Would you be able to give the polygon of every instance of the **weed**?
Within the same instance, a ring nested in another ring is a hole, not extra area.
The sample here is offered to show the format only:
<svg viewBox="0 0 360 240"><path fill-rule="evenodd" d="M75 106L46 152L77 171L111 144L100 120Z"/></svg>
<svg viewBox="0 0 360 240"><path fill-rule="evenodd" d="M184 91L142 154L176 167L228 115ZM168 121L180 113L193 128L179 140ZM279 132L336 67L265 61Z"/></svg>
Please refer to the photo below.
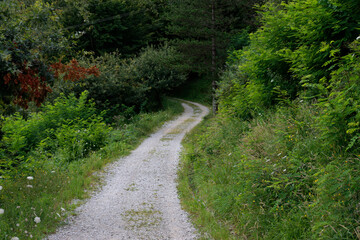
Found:
<svg viewBox="0 0 360 240"><path fill-rule="evenodd" d="M179 180L179 189L183 203L188 211L193 214L195 223L205 232L209 232L214 239L250 238L255 239L356 239L359 215L358 194L359 178L356 173L360 166L359 158L348 154L335 152L324 144L315 123L317 108L310 105L300 104L267 112L250 121L245 121L221 115L207 120L188 135L185 141L185 150L183 154Z"/></svg>
<svg viewBox="0 0 360 240"><path fill-rule="evenodd" d="M146 114L135 117L131 123L116 128L111 130L104 146L95 152L90 152L88 156L84 158L79 158L75 161L69 162L58 161L49 157L48 161L33 165L30 169L32 174L28 176L28 171L14 173L11 177L7 176L0 178L0 239L8 240L16 237L20 239L41 239L46 235L54 232L57 227L61 225L69 214L73 214L73 211L84 198L88 197L90 192L98 187L101 182L98 174L94 174L103 168L106 164L116 160L120 157L127 154L139 144L142 139L164 122L182 111L181 103L171 100L166 100L167 109L156 113ZM130 186L130 190L135 190L135 186ZM77 204L72 200L78 199ZM67 164L59 164L62 162Z"/></svg>

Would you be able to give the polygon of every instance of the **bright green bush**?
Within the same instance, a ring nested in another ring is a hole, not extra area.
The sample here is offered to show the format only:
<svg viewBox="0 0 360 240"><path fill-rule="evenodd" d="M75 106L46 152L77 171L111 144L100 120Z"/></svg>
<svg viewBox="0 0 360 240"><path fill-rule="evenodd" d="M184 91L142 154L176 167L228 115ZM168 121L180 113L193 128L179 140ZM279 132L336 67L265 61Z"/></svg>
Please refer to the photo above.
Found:
<svg viewBox="0 0 360 240"><path fill-rule="evenodd" d="M221 107L227 111L228 108L238 112L235 114L247 117L252 110L268 107L288 99L292 100L301 95L308 98L318 97L324 94L329 82L331 70L335 70L340 58L350 51L347 43L353 41L358 35L359 18L354 15L352 6L334 1L300 0L287 3L276 4L270 2L263 7L261 22L263 26L250 36L250 45L242 50L237 51L232 54L230 64L236 67L230 66L223 76L220 84L221 88L220 103Z"/></svg>
<svg viewBox="0 0 360 240"><path fill-rule="evenodd" d="M346 148L357 154L359 153L360 123L360 114L359 110L360 104L360 87L359 83L360 75L360 38L351 44L352 52L344 57L342 63L337 70L332 72L332 77L330 81L328 94L326 97L322 98L319 104L322 110L321 114L318 117L318 125L323 134L323 139L327 145L332 147L333 149Z"/></svg>
<svg viewBox="0 0 360 240"><path fill-rule="evenodd" d="M43 107L42 111L31 115L26 120L18 114L6 118L2 127L3 137L1 144L2 153L1 168L1 172L12 171L15 166L20 172L23 165L26 168L34 164L55 156L61 161L72 161L84 157L90 152L98 149L104 145L110 128L102 121L102 117L97 115L94 103L87 100L88 93L84 91L78 99L73 94L68 97L62 96L55 100L54 104L48 104Z"/></svg>
<svg viewBox="0 0 360 240"><path fill-rule="evenodd" d="M93 173L100 170L107 164L117 160L122 156L129 154L132 149L136 148L143 138L147 136L155 129L165 122L183 111L180 102L167 99L164 99L165 110L159 112L142 114L134 118L128 123L116 129L112 129L107 139L106 144L102 148L79 161L73 161L65 165L55 164L51 162L47 165L35 166L31 169L31 173L27 172L22 172L15 176L7 177L6 175L0 178L0 208L4 210L4 214L0 216L0 239L10 239L15 236L21 239L44 239L49 234L55 232L57 228L61 226L77 205L72 203L74 199L78 199L82 200L89 196L90 191L99 186L99 175ZM65 131L69 129L71 131L69 139L76 128L65 128L60 131ZM40 217L41 222L37 224L33 221L35 217ZM27 176L33 176L29 180Z"/></svg>

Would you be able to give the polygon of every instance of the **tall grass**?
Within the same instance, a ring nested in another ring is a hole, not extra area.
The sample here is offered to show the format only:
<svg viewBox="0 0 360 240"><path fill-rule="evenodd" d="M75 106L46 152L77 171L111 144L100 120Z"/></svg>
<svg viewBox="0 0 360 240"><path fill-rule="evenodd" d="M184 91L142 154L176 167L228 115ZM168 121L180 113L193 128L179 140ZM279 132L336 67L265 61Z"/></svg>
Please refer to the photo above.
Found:
<svg viewBox="0 0 360 240"><path fill-rule="evenodd" d="M58 163L50 160L39 166L33 168L30 177L28 173L22 173L10 178L0 178L0 184L1 188L0 193L0 208L4 210L4 214L0 214L0 239L11 239L14 237L21 239L41 239L48 234L54 232L57 227L61 225L66 217L74 212L72 211L76 206L76 200L82 200L89 196L89 192L99 186L100 179L98 174L94 174L107 164L127 154L139 144L143 138L147 136L164 122L172 118L183 111L180 103L172 100L164 100L165 110L154 113L141 114L136 116L127 124L115 127L111 130L110 135L107 140L107 144L97 151L92 153L87 157L63 164Z"/></svg>
<svg viewBox="0 0 360 240"><path fill-rule="evenodd" d="M316 107L305 104L294 104L293 106L280 108L275 111L270 111L250 121L243 121L234 118L219 116L209 119L189 135L186 139L179 179L181 196L187 210L194 214L194 222L206 233L203 238L224 239L355 239L359 237L360 229L359 217L360 183L359 171L360 157L345 151L334 151L322 141L315 117L318 113Z"/></svg>

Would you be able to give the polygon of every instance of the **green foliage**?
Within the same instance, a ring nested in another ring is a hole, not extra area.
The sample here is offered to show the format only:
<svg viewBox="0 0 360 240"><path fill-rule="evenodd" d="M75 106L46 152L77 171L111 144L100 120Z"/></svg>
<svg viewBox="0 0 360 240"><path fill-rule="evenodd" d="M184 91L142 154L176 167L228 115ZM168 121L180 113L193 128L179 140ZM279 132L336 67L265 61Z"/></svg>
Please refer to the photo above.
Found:
<svg viewBox="0 0 360 240"><path fill-rule="evenodd" d="M133 76L135 82L141 82L141 84L145 86L146 90L143 105L146 109L159 109L160 101L159 97L163 94L185 82L187 75L187 73L179 63L181 56L174 48L165 45L164 47L157 49L153 47L149 47L143 50L138 57L133 59L130 64L134 67Z"/></svg>
<svg viewBox="0 0 360 240"><path fill-rule="evenodd" d="M201 76L203 77L195 76L194 79L189 80L187 81L183 84L173 90L170 94L175 97L191 101L198 102L202 104L210 106L211 105L212 97L212 92L211 81L212 79L207 76Z"/></svg>
<svg viewBox="0 0 360 240"><path fill-rule="evenodd" d="M83 2L80 4L76 1L61 1L59 4L64 11L61 19L70 34L76 42L76 49L81 51L85 50L94 52L98 55L118 51L125 57L129 57L138 53L141 48L145 47L149 44L159 44L164 33L164 23L161 19L165 5L164 0L151 1L135 0L137 1L119 0L93 0Z"/></svg>
<svg viewBox="0 0 360 240"><path fill-rule="evenodd" d="M359 140L360 136L359 117L359 52L359 17L355 8L359 6L357 1L333 1L302 0L284 2L276 4L271 2L262 7L262 27L250 35L250 45L231 54L226 71L222 74L219 93L221 114L191 136L185 160L184 175L195 196L219 222L227 224L234 238L287 239L355 239L359 237L359 179L357 175L359 167ZM213 237L220 238L217 232L213 232Z"/></svg>
<svg viewBox="0 0 360 240"><path fill-rule="evenodd" d="M351 154L340 154L323 144L321 131L317 128L315 116L319 113L317 107L298 102L273 112L268 111L250 121L244 121L223 115L210 119L186 139L186 146L181 173L181 181L186 181L191 190L190 195L198 203L190 202L189 209L198 209L195 215L202 214L195 220L216 239L258 238L263 239L356 239L359 225L358 221L359 179L357 172L359 167L359 157ZM215 218L209 224L209 215ZM216 227L206 227L215 223ZM229 233L220 233L227 229Z"/></svg>
<svg viewBox="0 0 360 240"><path fill-rule="evenodd" d="M360 99L359 90L360 92L359 80L360 66L359 62L360 58L360 38L351 44L352 52L344 57L342 63L337 70L332 72L332 76L329 87L329 93L327 97L322 99L319 105L321 107L322 111L318 118L319 128L322 130L324 143L335 149L340 147L344 147L354 153L358 154L360 131L359 125L360 117L359 109Z"/></svg>
<svg viewBox="0 0 360 240"><path fill-rule="evenodd" d="M306 98L318 97L326 94L325 88L329 85L330 72L336 69L340 58L350 51L347 43L353 41L357 36L359 23L349 6L331 1L302 0L279 4L269 3L262 7L262 21L263 26L250 36L250 45L244 49L233 53L228 69L222 80L221 100L224 104L223 108L237 111L236 115L247 117L250 111L259 108L264 108L295 98L300 95ZM247 104L254 101L255 105Z"/></svg>
<svg viewBox="0 0 360 240"><path fill-rule="evenodd" d="M7 84L4 80L5 75L9 74L16 76L26 70L23 69L35 69L42 81L48 84L52 82L53 78L48 69L49 63L68 49L68 42L63 33L59 19L60 11L54 9L52 5L43 1L18 1L10 0L10 1L0 1L0 84L0 108L1 112L7 114L11 113L11 108L9 105L15 96L21 95L22 99L27 99L31 101L34 96L22 94L25 90L20 88L20 83L15 80ZM31 83L27 83L27 87L31 89Z"/></svg>
<svg viewBox="0 0 360 240"><path fill-rule="evenodd" d="M138 145L142 138L146 136L164 122L170 119L183 111L181 104L175 100L164 99L163 103L165 110L155 113L140 115L133 119L126 124L121 124L115 129L111 129L105 145L100 150L93 153L80 161L73 161L64 165L57 164L52 161L48 161L40 166L35 166L31 172L32 180L28 180L25 172L21 173L11 178L4 176L0 179L0 185L2 189L0 192L0 205L4 212L0 218L0 239L10 239L15 236L21 239L43 239L49 234L53 233L63 222L69 215L74 214L73 210L79 205L73 204L73 199L82 200L89 196L89 192L100 185L99 176L93 172L101 170L108 163L118 160L120 156L123 156L127 154ZM40 217L41 222L37 224L33 221L35 217Z"/></svg>
<svg viewBox="0 0 360 240"><path fill-rule="evenodd" d="M232 36L237 34L236 32L242 29L254 27L255 18L256 14L253 7L256 3L261 3L261 0L233 1L187 0L176 0L169 2L166 17L169 23L167 27L171 44L184 55L183 60L183 64L192 72L203 74L209 74L214 71L218 72L222 68L226 58L226 52L229 45L237 47L243 43L237 44L231 40Z"/></svg>
<svg viewBox="0 0 360 240"><path fill-rule="evenodd" d="M179 55L173 48L165 46L158 49L151 47L144 49L137 57L130 59L121 59L117 53L109 54L105 54L100 57L83 58L83 65L97 65L101 73L100 77L92 77L79 82L75 86L73 90L79 93L86 89L95 101L97 108L103 110L110 110L106 116L107 122L111 122L113 116L119 110L123 111L131 107L134 112L154 110L159 110L161 107L161 96L170 90L184 82L186 78L186 73L179 65Z"/></svg>
<svg viewBox="0 0 360 240"><path fill-rule="evenodd" d="M2 130L4 134L1 143L2 154L1 167L2 173L10 173L15 170L20 172L29 168L33 168L32 164L40 164L44 161L47 161L54 157L61 161L70 162L84 157L90 152L98 149L104 145L110 129L102 122L102 118L96 115L96 110L93 102L87 102L88 92L83 92L78 100L73 94L66 98L62 96L55 100L54 104L48 104L44 107L42 112L31 114L29 119L25 119L18 114L6 118L3 125Z"/></svg>

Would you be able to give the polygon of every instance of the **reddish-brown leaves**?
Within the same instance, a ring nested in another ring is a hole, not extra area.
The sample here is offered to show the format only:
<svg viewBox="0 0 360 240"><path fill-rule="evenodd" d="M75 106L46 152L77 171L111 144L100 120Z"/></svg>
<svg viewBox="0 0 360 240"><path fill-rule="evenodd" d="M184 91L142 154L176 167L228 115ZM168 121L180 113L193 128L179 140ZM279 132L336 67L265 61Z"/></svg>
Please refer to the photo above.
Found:
<svg viewBox="0 0 360 240"><path fill-rule="evenodd" d="M28 68L24 68L20 73L16 75L12 75L9 73L4 76L4 83L7 85L13 83L19 87L16 87L14 103L23 107L26 108L28 107L28 102L33 101L38 107L45 100L47 93L51 92L51 88L46 84L44 77L40 77L39 74L38 69L34 68L35 69Z"/></svg>
<svg viewBox="0 0 360 240"><path fill-rule="evenodd" d="M95 66L88 68L80 67L76 59L72 59L69 64L65 65L66 64L61 63L61 61L55 63L50 66L54 73L54 75L57 79L60 75L63 75L63 79L65 80L76 81L83 79L84 79L90 75L99 76L100 73L98 68Z"/></svg>
<svg viewBox="0 0 360 240"><path fill-rule="evenodd" d="M29 101L33 101L39 107L49 93L53 90L47 85L45 77L41 76L37 68L24 67L28 64L24 63L22 71L20 73L16 74L7 73L3 78L6 85L12 85L14 90L14 97L15 95L14 103L27 109ZM89 68L80 67L78 63L74 58L70 63L66 65L61 63L60 61L51 65L50 69L54 74L57 79L61 75L64 80L76 81L84 79L90 75L99 76L100 72L96 66Z"/></svg>

